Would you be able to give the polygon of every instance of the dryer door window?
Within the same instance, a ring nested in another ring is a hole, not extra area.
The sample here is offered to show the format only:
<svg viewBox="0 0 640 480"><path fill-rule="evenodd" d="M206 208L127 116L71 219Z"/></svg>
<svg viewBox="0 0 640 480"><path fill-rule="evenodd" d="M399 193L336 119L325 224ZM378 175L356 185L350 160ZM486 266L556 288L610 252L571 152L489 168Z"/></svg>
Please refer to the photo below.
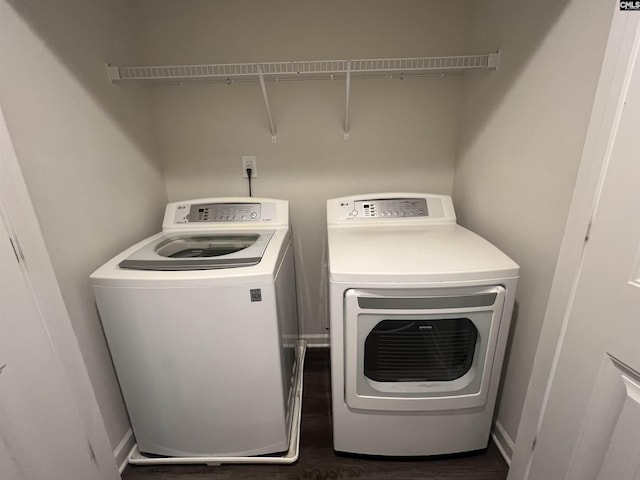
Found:
<svg viewBox="0 0 640 480"><path fill-rule="evenodd" d="M478 333L477 328L469 318L450 318L437 320L383 320L376 325L366 337L364 347L364 373L367 378L379 382L451 381L459 378L466 374L472 366Z"/></svg>

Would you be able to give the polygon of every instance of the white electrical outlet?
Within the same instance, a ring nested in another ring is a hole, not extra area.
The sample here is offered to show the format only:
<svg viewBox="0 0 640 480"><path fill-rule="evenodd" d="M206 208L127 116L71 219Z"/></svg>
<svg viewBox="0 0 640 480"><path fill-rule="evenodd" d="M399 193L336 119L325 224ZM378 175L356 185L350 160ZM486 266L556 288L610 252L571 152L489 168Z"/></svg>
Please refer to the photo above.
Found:
<svg viewBox="0 0 640 480"><path fill-rule="evenodd" d="M241 161L242 159L242 176L247 179L247 169L252 169L251 176L253 178L257 177L257 162L255 156L242 156Z"/></svg>

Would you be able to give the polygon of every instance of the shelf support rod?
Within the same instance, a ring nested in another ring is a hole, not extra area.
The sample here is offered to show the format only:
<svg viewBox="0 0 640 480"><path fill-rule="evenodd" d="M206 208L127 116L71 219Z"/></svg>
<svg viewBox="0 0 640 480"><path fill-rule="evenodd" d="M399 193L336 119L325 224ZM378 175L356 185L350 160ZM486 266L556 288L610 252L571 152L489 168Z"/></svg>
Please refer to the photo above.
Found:
<svg viewBox="0 0 640 480"><path fill-rule="evenodd" d="M257 67L258 75L261 88L269 122L270 130L272 138L272 142L277 142L277 137L276 132L272 118L266 88L262 66L258 64Z"/></svg>
<svg viewBox="0 0 640 480"><path fill-rule="evenodd" d="M346 98L345 113L344 136L344 140L349 140L349 102L350 94L351 72L351 62L349 61L347 62L346 83Z"/></svg>

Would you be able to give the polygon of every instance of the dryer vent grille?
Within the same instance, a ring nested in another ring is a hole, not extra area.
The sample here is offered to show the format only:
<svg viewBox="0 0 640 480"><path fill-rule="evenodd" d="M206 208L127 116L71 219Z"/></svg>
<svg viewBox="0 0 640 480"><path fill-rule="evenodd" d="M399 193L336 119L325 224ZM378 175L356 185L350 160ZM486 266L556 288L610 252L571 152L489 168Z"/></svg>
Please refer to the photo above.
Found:
<svg viewBox="0 0 640 480"><path fill-rule="evenodd" d="M382 382L437 381L451 381L461 377L468 372L472 365L478 332L474 324L467 318L432 320L384 320L376 325L365 340L364 361L364 374L372 380Z"/></svg>

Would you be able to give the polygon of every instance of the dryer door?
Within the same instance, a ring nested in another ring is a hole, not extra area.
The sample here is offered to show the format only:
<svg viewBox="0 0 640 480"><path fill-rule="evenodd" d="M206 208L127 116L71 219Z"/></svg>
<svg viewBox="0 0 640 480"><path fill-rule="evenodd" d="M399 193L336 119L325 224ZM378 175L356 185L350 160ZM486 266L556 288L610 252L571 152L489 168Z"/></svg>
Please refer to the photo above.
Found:
<svg viewBox="0 0 640 480"><path fill-rule="evenodd" d="M449 289L407 290L350 289L345 295L345 401L350 407L362 409L416 411L479 407L486 403L497 338L502 316L505 294L503 286Z"/></svg>

